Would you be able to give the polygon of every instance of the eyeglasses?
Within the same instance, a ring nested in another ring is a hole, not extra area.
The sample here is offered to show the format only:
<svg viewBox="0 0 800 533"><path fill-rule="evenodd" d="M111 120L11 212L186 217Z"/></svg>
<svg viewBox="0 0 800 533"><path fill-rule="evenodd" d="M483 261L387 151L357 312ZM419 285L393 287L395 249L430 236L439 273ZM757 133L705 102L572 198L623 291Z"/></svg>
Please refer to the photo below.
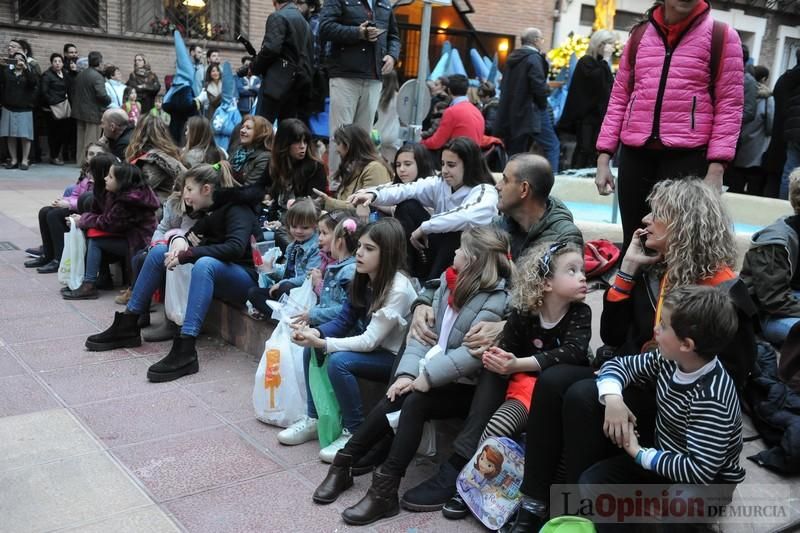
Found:
<svg viewBox="0 0 800 533"><path fill-rule="evenodd" d="M561 241L550 245L546 253L542 257L540 261L539 270L540 276L544 278L551 276L551 265L553 256L560 250L567 246L566 242Z"/></svg>

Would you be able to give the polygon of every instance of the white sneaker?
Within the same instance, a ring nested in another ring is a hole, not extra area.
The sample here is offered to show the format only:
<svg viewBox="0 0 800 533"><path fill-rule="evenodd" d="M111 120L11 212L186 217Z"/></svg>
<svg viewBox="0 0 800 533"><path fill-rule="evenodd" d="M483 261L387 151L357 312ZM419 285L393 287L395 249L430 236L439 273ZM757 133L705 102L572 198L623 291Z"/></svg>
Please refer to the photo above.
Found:
<svg viewBox="0 0 800 533"><path fill-rule="evenodd" d="M332 463L333 460L338 451L339 451L345 446L352 436L352 435L347 429L343 429L341 435L333 442L328 446L322 449L319 454L321 460L326 463Z"/></svg>
<svg viewBox="0 0 800 533"><path fill-rule="evenodd" d="M304 415L302 418L277 434L277 440L282 444L292 446L297 445L317 439L317 420Z"/></svg>

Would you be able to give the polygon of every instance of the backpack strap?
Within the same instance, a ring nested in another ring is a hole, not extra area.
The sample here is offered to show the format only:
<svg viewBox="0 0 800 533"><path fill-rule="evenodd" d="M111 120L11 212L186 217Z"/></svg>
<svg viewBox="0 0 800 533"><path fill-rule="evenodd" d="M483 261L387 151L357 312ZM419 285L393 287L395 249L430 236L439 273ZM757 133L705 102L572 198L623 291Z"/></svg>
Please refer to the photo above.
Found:
<svg viewBox="0 0 800 533"><path fill-rule="evenodd" d="M628 61L630 73L629 76L629 92L632 92L634 86L635 76L635 66L639 45L647 28L650 23L649 21L645 21L633 28L628 41Z"/></svg>
<svg viewBox="0 0 800 533"><path fill-rule="evenodd" d="M713 101L715 98L715 85L719 75L719 71L722 57L722 53L726 38L728 29L728 25L720 21L715 20L713 23L712 34L710 62L710 68L711 76L709 88L709 92Z"/></svg>

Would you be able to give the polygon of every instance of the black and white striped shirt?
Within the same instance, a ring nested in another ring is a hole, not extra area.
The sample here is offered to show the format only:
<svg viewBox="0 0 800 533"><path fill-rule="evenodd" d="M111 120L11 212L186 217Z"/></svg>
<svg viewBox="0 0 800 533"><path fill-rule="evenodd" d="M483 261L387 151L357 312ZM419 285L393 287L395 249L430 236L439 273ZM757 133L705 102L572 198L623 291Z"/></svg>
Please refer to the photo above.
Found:
<svg viewBox="0 0 800 533"><path fill-rule="evenodd" d="M693 484L738 483L744 480L745 470L738 464L742 446L742 422L739 402L734 383L716 358L699 370L689 374L682 372L674 361L667 360L656 351L637 355L614 358L604 364L597 379L600 398L607 394L620 394L625 387L635 382L642 383L657 382L657 411L655 435L656 450L644 457L642 463L644 467L676 482Z"/></svg>

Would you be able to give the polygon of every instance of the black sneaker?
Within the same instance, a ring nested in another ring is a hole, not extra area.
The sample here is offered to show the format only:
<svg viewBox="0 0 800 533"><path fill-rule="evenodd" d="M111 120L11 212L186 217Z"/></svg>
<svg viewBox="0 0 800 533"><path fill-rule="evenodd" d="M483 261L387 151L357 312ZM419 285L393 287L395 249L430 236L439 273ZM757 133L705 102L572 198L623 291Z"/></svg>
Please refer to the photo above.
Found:
<svg viewBox="0 0 800 533"><path fill-rule="evenodd" d="M44 247L40 246L39 247L31 248L26 249L25 252L28 256L36 258L42 256L44 252L43 253L43 248Z"/></svg>
<svg viewBox="0 0 800 533"><path fill-rule="evenodd" d="M402 507L410 511L429 512L440 510L456 493L456 480L459 472L449 461L445 461L440 467L437 474L413 488L405 492L400 501Z"/></svg>
<svg viewBox="0 0 800 533"><path fill-rule="evenodd" d="M444 517L453 520L459 520L468 516L470 512L469 508L463 499L460 494L456 494L446 503L442 509L442 513Z"/></svg>

